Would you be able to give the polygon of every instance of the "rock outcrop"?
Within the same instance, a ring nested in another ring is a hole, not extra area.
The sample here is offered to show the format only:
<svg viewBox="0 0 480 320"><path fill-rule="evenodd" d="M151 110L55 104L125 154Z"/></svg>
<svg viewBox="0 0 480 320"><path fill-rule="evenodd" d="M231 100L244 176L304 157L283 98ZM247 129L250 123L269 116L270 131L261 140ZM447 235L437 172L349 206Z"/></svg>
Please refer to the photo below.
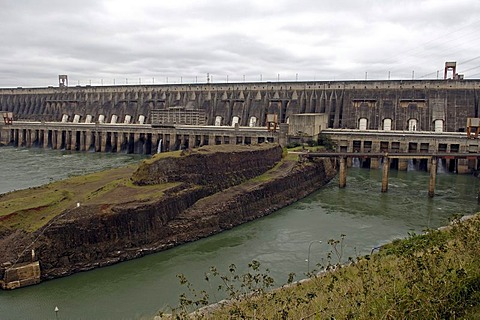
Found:
<svg viewBox="0 0 480 320"><path fill-rule="evenodd" d="M224 231L245 222L267 215L304 197L330 181L336 174L332 160L326 158L313 161L282 160L282 150L279 146L266 145L257 147L251 146L225 150L225 146L188 152L180 157L163 157L146 160L131 177L133 183L151 188L159 183L176 182L175 186L169 189L159 198L129 201L118 204L87 204L65 211L29 237L36 239L33 248L40 263L42 279L49 279L112 264L162 250ZM15 248L15 237L11 237L11 251L19 255L21 248ZM28 262L28 256L17 262Z"/></svg>

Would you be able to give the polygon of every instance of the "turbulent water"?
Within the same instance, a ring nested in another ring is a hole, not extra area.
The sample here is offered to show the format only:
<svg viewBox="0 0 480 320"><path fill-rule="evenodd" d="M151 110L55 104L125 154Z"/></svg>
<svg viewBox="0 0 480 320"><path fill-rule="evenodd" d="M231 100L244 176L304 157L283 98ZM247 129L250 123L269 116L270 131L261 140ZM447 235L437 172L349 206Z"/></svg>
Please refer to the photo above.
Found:
<svg viewBox="0 0 480 320"><path fill-rule="evenodd" d="M142 156L130 154L86 153L45 149L19 149L11 147L0 147L0 194L15 190L42 185L50 182L105 169L117 167L140 160Z"/></svg>
<svg viewBox="0 0 480 320"><path fill-rule="evenodd" d="M444 225L453 214L470 214L479 210L476 197L478 186L477 179L469 175L438 174L435 198L428 198L428 176L426 172L412 171L404 172L390 171L388 193L381 194L381 170L350 168L345 189L339 189L335 180L321 190L302 200L267 217L243 225L218 235L156 254L112 266L42 283L38 285L9 292L0 291L0 319L56 319L54 310L57 305L59 319L151 319L156 311L168 305L176 305L179 294L185 291L179 284L176 274L183 273L191 280L196 288L208 290L213 300L222 296L202 280L211 265L224 269L233 262L242 273L247 264L254 259L270 270L278 286L286 281L288 273L295 272L299 278L317 263L324 263L331 248L326 242L330 239L339 239L345 234L342 261L351 256L369 253L372 248L408 234ZM120 155L0 148L2 171L7 173L0 181L0 188L2 192L41 184L71 175L118 165L136 160L128 155ZM55 169L56 165L67 170ZM311 243L310 257L307 251Z"/></svg>

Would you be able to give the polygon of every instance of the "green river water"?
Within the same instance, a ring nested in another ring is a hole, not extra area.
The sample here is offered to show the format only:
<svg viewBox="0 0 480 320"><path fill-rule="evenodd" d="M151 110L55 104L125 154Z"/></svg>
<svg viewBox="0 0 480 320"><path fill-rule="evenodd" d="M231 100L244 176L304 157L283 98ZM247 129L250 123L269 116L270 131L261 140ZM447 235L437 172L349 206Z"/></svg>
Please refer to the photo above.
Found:
<svg viewBox="0 0 480 320"><path fill-rule="evenodd" d="M175 275L183 272L196 288L208 290L213 300L223 297L202 280L211 265L223 270L233 263L238 267L239 273L245 271L249 262L257 259L262 266L269 269L278 286L285 283L290 272L295 272L299 280L307 271L308 246L312 241L309 266L324 262L331 247L326 243L330 239L340 239L341 235L345 234L343 258L370 253L372 248L398 238L406 237L410 233L445 225L453 214L471 214L480 210L476 198L479 179L469 175L460 175L441 173L437 175L436 194L434 198L427 197L428 177L427 172L411 171L406 172L390 171L388 193L381 194L381 170L349 168L346 189L339 189L336 179L322 189L302 200L267 217L242 225L231 230L202 240L138 259L99 269L45 282L38 285L11 291L0 291L0 319L118 319L151 319L157 311L167 306L177 304L179 295L184 291ZM17 149L6 147L0 149L0 159L2 174L0 182L0 193L42 184L69 176L116 166L139 160L136 156L121 154L75 153L53 150ZM54 313L55 306L60 310Z"/></svg>

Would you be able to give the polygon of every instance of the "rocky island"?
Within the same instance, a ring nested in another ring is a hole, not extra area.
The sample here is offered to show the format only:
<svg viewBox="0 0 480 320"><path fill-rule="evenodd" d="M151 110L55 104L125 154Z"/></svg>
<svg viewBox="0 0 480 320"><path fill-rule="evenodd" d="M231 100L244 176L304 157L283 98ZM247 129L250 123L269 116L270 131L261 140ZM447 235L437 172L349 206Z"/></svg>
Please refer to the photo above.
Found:
<svg viewBox="0 0 480 320"><path fill-rule="evenodd" d="M289 154L276 144L264 144L254 146L220 145L155 155L139 164L76 177L42 186L0 195L0 284L3 289L12 289L37 283L41 281L113 264L163 250L227 230L241 224L269 214L302 198L329 182L336 174L334 160L323 158L313 160L299 159L298 155Z"/></svg>

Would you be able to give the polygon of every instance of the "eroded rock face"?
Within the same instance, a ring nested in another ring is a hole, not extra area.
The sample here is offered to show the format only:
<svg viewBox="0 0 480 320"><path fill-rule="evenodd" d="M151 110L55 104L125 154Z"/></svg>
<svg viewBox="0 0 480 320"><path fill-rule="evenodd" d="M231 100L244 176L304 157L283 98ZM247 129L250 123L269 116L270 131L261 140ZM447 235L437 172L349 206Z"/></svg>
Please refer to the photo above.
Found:
<svg viewBox="0 0 480 320"><path fill-rule="evenodd" d="M265 144L258 146L230 146L230 145L218 147L215 152L203 152L202 149L195 149L187 156L179 158L163 158L151 163L143 163L132 176L133 182L138 185L148 185L172 182L188 182L199 185L214 187L221 189L239 184L249 179L262 174L273 167L276 163L280 161L282 156L282 148L278 145Z"/></svg>
<svg viewBox="0 0 480 320"><path fill-rule="evenodd" d="M162 180L182 182L182 184L168 191L160 198L109 206L101 205L85 205L66 211L60 215L47 227L37 231L35 235L38 239L34 246L42 271L42 279L54 278L138 257L170 248L174 246L224 231L242 223L264 216L296 201L321 187L333 178L336 172L330 159L320 159L310 162L301 162L289 161L284 162L261 179L247 180L272 168L281 159L282 149L276 146L231 154L193 154L180 161L163 161L151 163L146 169L150 178L135 180L151 184ZM14 238L10 242L14 246Z"/></svg>

